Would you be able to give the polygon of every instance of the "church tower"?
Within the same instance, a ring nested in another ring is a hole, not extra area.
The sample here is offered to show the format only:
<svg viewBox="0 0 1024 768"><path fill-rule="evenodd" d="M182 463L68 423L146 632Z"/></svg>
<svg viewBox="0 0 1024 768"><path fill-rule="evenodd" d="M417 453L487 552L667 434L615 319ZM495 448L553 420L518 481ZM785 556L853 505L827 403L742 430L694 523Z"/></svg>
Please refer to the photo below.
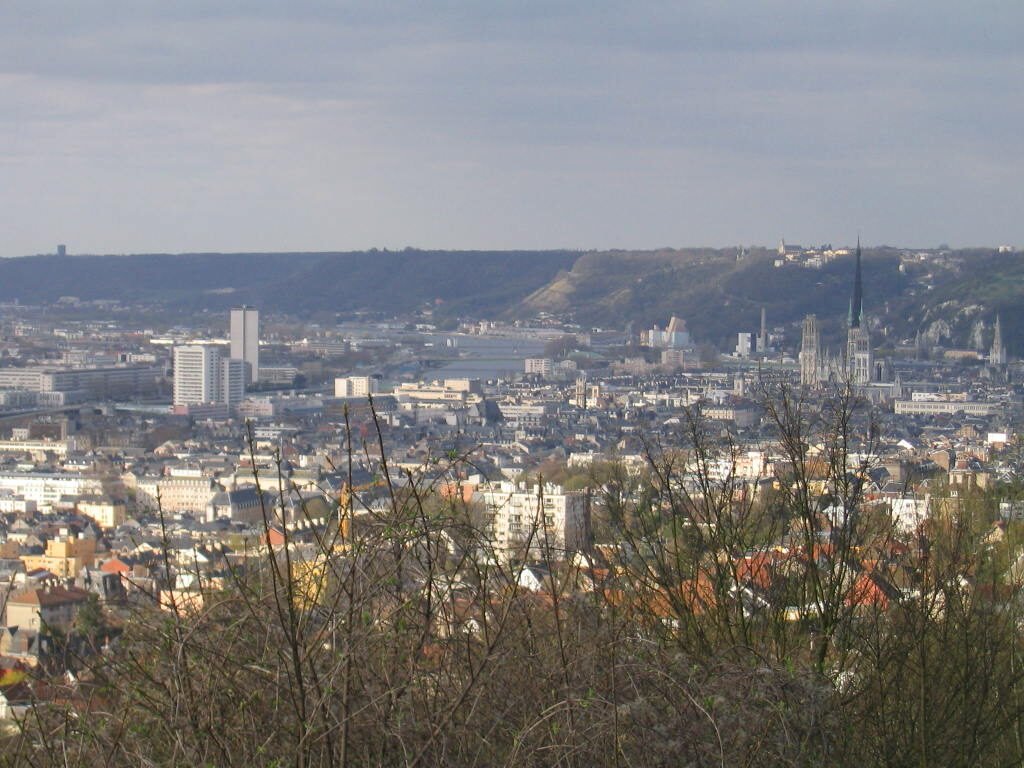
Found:
<svg viewBox="0 0 1024 768"><path fill-rule="evenodd" d="M850 382L855 385L866 385L872 381L873 369L870 335L867 324L864 320L862 274L862 255L860 241L858 235L856 254L854 282L848 317L848 336L846 350L846 365Z"/></svg>
<svg viewBox="0 0 1024 768"><path fill-rule="evenodd" d="M817 387L821 382L820 335L816 316L812 314L806 316L803 322L803 332L799 357L801 380L801 385L807 387Z"/></svg>
<svg viewBox="0 0 1024 768"><path fill-rule="evenodd" d="M848 328L856 328L860 327L863 319L863 299L862 276L862 268L861 264L862 256L859 234L858 236L855 258L855 271L853 291L849 307L848 322Z"/></svg>
<svg viewBox="0 0 1024 768"><path fill-rule="evenodd" d="M989 365L998 366L1006 365L1007 361L1007 354L1002 339L1000 317L997 315L994 326L994 335L989 354Z"/></svg>

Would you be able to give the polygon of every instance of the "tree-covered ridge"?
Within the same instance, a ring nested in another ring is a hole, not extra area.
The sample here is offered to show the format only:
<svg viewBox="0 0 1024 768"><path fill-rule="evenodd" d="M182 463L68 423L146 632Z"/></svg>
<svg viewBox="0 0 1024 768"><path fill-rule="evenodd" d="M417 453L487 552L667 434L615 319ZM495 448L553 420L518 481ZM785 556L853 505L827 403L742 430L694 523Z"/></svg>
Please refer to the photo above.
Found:
<svg viewBox="0 0 1024 768"><path fill-rule="evenodd" d="M673 314L683 318L698 341L731 350L736 332L758 328L763 306L770 326L788 326L795 332L805 314L817 314L825 342L838 344L842 340L852 284L853 256L834 257L815 269L790 263L776 267L777 253L765 249L693 248L646 251L367 251L340 253L160 254L125 256L39 256L0 260L0 299L45 304L66 296L158 305L177 312L216 311L242 303L305 317L367 310L395 316L431 308L436 318L451 325L457 318L529 320L544 312L591 327L620 328L631 322L635 330L666 323ZM933 253L920 262L910 253L882 247L864 251L864 310L880 333L875 344L893 345L922 333L931 341L961 347L989 331L996 315L1001 315L1005 340L1012 353L1024 324L1024 254L977 249Z"/></svg>
<svg viewBox="0 0 1024 768"><path fill-rule="evenodd" d="M797 323L808 313L818 314L826 331L838 332L846 317L853 267L851 258L839 258L816 270L792 266L774 267L775 254L757 251L738 259L736 249L640 252L616 252L581 255L571 270L526 299L524 309L570 312L580 323L618 327L632 321L635 329L648 328L657 323L664 326L672 315L683 317L696 338L726 349L735 343L735 332L759 327L761 308L765 308L771 326ZM879 253L867 256L864 269L870 278L869 309L883 315L886 303L901 296L908 282L900 272L896 254Z"/></svg>
<svg viewBox="0 0 1024 768"><path fill-rule="evenodd" d="M121 256L39 256L0 260L0 300L18 300L24 303L51 303L63 296L171 305L182 310L218 310L242 303L304 316L319 312L366 310L392 314L408 313L430 305L449 315L494 313L514 304L572 264L577 254L565 251L537 252L503 251L374 251L319 253L156 254Z"/></svg>

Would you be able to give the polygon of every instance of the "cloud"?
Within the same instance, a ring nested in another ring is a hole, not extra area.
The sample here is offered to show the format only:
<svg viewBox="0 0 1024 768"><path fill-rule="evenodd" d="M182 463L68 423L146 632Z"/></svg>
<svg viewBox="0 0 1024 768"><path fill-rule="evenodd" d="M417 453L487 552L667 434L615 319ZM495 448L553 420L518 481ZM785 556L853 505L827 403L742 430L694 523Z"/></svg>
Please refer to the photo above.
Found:
<svg viewBox="0 0 1024 768"><path fill-rule="evenodd" d="M0 6L0 163L6 179L0 200L4 256L40 250L59 237L88 250L342 248L374 245L468 247L648 245L772 241L786 231L795 239L835 240L857 227L891 243L1022 241L1013 173L1023 158L1019 133L1024 58L1013 36L1024 20L1024 5L992 2L965 6L945 0L835 4L774 0L755 2L468 2L166 2L71 0L40 5L17 0Z"/></svg>

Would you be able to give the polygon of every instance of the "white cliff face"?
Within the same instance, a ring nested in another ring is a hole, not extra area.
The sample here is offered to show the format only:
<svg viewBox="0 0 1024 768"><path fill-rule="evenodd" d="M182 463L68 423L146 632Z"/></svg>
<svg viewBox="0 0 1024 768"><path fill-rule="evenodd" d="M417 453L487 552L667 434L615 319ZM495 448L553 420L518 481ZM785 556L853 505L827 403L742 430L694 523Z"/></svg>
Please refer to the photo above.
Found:
<svg viewBox="0 0 1024 768"><path fill-rule="evenodd" d="M968 304L961 306L954 300L948 300L925 308L921 318L921 334L922 342L930 345L948 343L963 346L981 352L987 351L992 333L991 324L985 321L986 308L979 304ZM912 316L908 319L913 322Z"/></svg>
<svg viewBox="0 0 1024 768"><path fill-rule="evenodd" d="M939 344L944 339L949 339L951 336L951 327L947 321L940 319L928 324L922 332L922 339L931 345Z"/></svg>
<svg viewBox="0 0 1024 768"><path fill-rule="evenodd" d="M975 350L982 351L986 349L987 326L984 320L979 319L972 324L969 339L968 346Z"/></svg>

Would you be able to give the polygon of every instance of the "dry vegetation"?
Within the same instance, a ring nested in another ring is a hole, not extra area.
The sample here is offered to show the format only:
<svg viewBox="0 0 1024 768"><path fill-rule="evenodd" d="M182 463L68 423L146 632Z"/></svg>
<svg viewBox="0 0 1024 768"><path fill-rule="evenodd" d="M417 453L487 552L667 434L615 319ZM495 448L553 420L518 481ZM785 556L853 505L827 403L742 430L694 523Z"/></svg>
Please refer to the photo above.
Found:
<svg viewBox="0 0 1024 768"><path fill-rule="evenodd" d="M440 486L458 481L459 461L451 462L448 476L392 489L388 514L353 520L351 502L341 501L340 523L310 543L276 548L265 543L221 590L204 590L202 608L139 609L113 651L91 659L68 702L41 705L29 713L0 758L11 765L368 766L740 766L744 765L1015 766L1024 758L1017 591L997 570L968 519L956 516L904 542L864 513L858 471L847 469L851 446L870 443L871 430L850 398L839 397L831 412L810 414L790 393L781 393L771 410L787 460L772 492L744 494L736 477L713 477L708 464L715 447L695 419L680 436L685 451L648 448L649 471L632 476L620 468L603 468L595 486L597 545L571 561L546 546L543 528L531 529L523 547L540 542L545 588L538 592L518 586L525 564L498 558L488 545L484 515ZM842 520L833 526L821 512L823 498ZM901 584L900 594L888 594L880 584ZM265 510L268 532L280 511ZM788 549L775 547L785 533Z"/></svg>

